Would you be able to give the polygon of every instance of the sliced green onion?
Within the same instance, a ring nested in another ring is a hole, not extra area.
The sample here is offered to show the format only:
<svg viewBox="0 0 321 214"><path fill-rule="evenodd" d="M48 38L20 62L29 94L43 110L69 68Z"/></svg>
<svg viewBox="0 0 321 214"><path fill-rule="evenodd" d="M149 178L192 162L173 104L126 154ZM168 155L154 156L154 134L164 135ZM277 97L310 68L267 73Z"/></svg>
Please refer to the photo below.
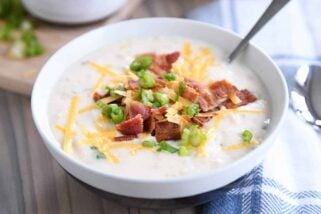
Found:
<svg viewBox="0 0 321 214"><path fill-rule="evenodd" d="M176 75L173 73L167 73L162 76L165 80L170 81L176 80Z"/></svg>
<svg viewBox="0 0 321 214"><path fill-rule="evenodd" d="M150 148L154 147L154 145L155 147L157 143L155 142L157 141L152 140L146 140L142 142L143 147Z"/></svg>
<svg viewBox="0 0 321 214"><path fill-rule="evenodd" d="M166 105L169 103L169 97L165 94L159 92L155 92L154 94L155 100L155 104L158 105L154 107L158 107Z"/></svg>
<svg viewBox="0 0 321 214"><path fill-rule="evenodd" d="M151 88L155 86L156 82L153 76L147 71L141 71L139 75L139 85L143 88Z"/></svg>
<svg viewBox="0 0 321 214"><path fill-rule="evenodd" d="M166 142L165 141L161 141L159 144L159 147L160 151L166 151L170 153L174 153L178 152L178 149L172 146Z"/></svg>
<svg viewBox="0 0 321 214"><path fill-rule="evenodd" d="M140 98L144 104L151 106L153 105L154 99L153 91L151 90L140 89L140 93L139 94Z"/></svg>
<svg viewBox="0 0 321 214"><path fill-rule="evenodd" d="M116 124L121 123L125 118L124 109L116 104L108 104L110 105L105 104L103 101L99 101L96 103L98 107L101 111L103 116L113 119L111 120Z"/></svg>
<svg viewBox="0 0 321 214"><path fill-rule="evenodd" d="M179 86L175 100L176 101L178 101L180 96L181 96L186 85L186 82L180 82Z"/></svg>
<svg viewBox="0 0 321 214"><path fill-rule="evenodd" d="M118 86L114 88L111 88L107 86L106 89L109 89L109 92L112 97L115 97L121 95L116 91L126 91L125 87L123 86Z"/></svg>
<svg viewBox="0 0 321 214"><path fill-rule="evenodd" d="M242 138L244 142L250 142L252 140L253 136L252 132L248 130L244 130L242 134Z"/></svg>
<svg viewBox="0 0 321 214"><path fill-rule="evenodd" d="M145 70L149 69L149 68L152 63L153 62L152 57L148 56L139 56L141 57L137 57L130 65L130 70L138 72L138 71Z"/></svg>
<svg viewBox="0 0 321 214"><path fill-rule="evenodd" d="M21 38L24 43L25 41L26 47L26 56L30 57L33 56L41 55L44 51L44 50L42 46L39 42L36 36L33 31L27 31L23 33Z"/></svg>
<svg viewBox="0 0 321 214"><path fill-rule="evenodd" d="M202 142L206 141L206 136L202 131L197 125L193 125L188 128L184 128L183 130L182 137L181 141L180 146L184 146L191 145L195 147L198 147Z"/></svg>
<svg viewBox="0 0 321 214"><path fill-rule="evenodd" d="M187 107L186 106L183 112L184 115L189 115L187 116L192 117L200 112L200 109L198 104L195 103L191 105Z"/></svg>
<svg viewBox="0 0 321 214"><path fill-rule="evenodd" d="M186 147L184 146L180 146L178 150L179 157L180 156L189 156L190 154L190 153Z"/></svg>

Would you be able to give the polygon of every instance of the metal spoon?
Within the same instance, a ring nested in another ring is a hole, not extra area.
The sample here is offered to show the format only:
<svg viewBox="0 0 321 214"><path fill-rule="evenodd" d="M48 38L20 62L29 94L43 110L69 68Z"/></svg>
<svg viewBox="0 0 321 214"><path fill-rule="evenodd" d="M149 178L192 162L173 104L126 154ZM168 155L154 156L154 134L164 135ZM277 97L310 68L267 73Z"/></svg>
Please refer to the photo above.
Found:
<svg viewBox="0 0 321 214"><path fill-rule="evenodd" d="M243 51L246 46L247 46L250 39L265 25L268 21L272 19L272 17L282 9L290 0L273 0L266 10L253 27L245 37L232 52L229 57L229 62L231 63L239 54L239 53Z"/></svg>
<svg viewBox="0 0 321 214"><path fill-rule="evenodd" d="M291 100L291 104L294 111L306 121L316 127L321 128L321 67L313 65L309 66L307 65L302 65L298 70L295 76L295 80L294 87L290 92Z"/></svg>

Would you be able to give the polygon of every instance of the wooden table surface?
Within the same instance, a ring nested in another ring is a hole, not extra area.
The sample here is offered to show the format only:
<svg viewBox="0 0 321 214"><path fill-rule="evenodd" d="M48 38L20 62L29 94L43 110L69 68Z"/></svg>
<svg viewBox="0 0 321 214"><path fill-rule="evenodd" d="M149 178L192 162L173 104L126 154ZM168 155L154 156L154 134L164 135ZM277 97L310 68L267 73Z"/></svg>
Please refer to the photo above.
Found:
<svg viewBox="0 0 321 214"><path fill-rule="evenodd" d="M162 211L156 210L145 210L122 206L118 204L104 199L86 189L65 172L51 156L44 145L34 125L31 114L30 103L30 98L25 96L15 94L0 89L0 213L8 214L27 213L31 214L44 213L48 214L69 213L79 214L84 213L147 213L196 213L200 210L197 208L190 208L175 210ZM205 2L204 0L146 0L144 4L138 8L131 18L145 17L150 16L172 16L181 17L193 8Z"/></svg>

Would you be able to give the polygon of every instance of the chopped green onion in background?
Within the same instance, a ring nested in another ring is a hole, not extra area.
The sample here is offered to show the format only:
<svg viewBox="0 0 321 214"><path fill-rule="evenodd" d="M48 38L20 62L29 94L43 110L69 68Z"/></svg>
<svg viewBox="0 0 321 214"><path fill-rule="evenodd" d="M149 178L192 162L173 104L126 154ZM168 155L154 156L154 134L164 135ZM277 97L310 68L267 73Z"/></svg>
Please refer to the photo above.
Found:
<svg viewBox="0 0 321 214"><path fill-rule="evenodd" d="M157 143L155 142L157 141L151 140L146 140L142 142L143 147L150 148L155 147Z"/></svg>
<svg viewBox="0 0 321 214"><path fill-rule="evenodd" d="M195 103L191 105L187 107L186 106L183 112L184 115L189 115L187 116L192 117L200 112L200 109L198 104Z"/></svg>
<svg viewBox="0 0 321 214"><path fill-rule="evenodd" d="M120 95L120 94L116 92L118 91L126 91L125 87L120 85L121 86L114 87L116 88L111 88L107 86L106 89L109 89L109 92L112 97L115 97Z"/></svg>
<svg viewBox="0 0 321 214"><path fill-rule="evenodd" d="M139 56L141 57L137 57L130 65L130 70L138 72L138 71L145 70L149 69L149 68L153 61L151 57L149 56Z"/></svg>
<svg viewBox="0 0 321 214"><path fill-rule="evenodd" d="M153 76L147 71L141 71L139 74L139 85L143 88L151 88L155 86L156 82Z"/></svg>
<svg viewBox="0 0 321 214"><path fill-rule="evenodd" d="M252 132L251 132L248 130L244 130L242 134L242 138L244 142L250 142L252 140L253 136Z"/></svg>
<svg viewBox="0 0 321 214"><path fill-rule="evenodd" d="M166 142L165 141L161 141L159 144L159 148L158 151L166 151L170 153L174 153L178 152L178 149L172 146Z"/></svg>
<svg viewBox="0 0 321 214"><path fill-rule="evenodd" d="M183 91L186 85L186 82L180 82L179 86L175 100L176 101L178 101L180 96L183 94Z"/></svg>
<svg viewBox="0 0 321 214"><path fill-rule="evenodd" d="M176 75L173 73L167 73L163 75L163 78L168 81L171 81L176 80Z"/></svg>

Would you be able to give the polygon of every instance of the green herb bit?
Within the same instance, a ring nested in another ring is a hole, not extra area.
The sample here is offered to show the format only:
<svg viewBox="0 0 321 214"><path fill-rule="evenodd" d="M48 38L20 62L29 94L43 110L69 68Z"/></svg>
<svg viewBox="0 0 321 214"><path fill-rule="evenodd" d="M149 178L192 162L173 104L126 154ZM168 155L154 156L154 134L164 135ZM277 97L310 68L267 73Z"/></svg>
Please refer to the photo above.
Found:
<svg viewBox="0 0 321 214"><path fill-rule="evenodd" d="M157 141L151 140L146 140L142 142L143 147L150 148L155 147L157 143L155 142Z"/></svg>
<svg viewBox="0 0 321 214"><path fill-rule="evenodd" d="M43 47L42 46L39 42L36 36L33 31L27 31L23 33L21 38L22 40L26 45L26 56L30 57L33 56L41 55L44 51Z"/></svg>
<svg viewBox="0 0 321 214"><path fill-rule="evenodd" d="M155 100L155 104L154 102L155 107L158 107L166 105L169 103L169 97L165 94L159 92L155 92L154 94Z"/></svg>
<svg viewBox="0 0 321 214"><path fill-rule="evenodd" d="M175 100L176 101L178 101L180 96L183 94L183 91L186 85L186 82L180 82L179 86Z"/></svg>
<svg viewBox="0 0 321 214"><path fill-rule="evenodd" d="M189 143L190 134L190 130L188 128L184 128L182 133L182 137L180 145L183 146L187 146Z"/></svg>
<svg viewBox="0 0 321 214"><path fill-rule="evenodd" d="M195 103L185 108L183 112L184 115L189 115L187 116L192 117L200 112L200 109L198 104Z"/></svg>
<svg viewBox="0 0 321 214"><path fill-rule="evenodd" d="M167 73L162 76L165 80L169 81L173 81L176 80L176 75L173 73Z"/></svg>
<svg viewBox="0 0 321 214"><path fill-rule="evenodd" d="M190 153L186 147L184 146L180 146L178 150L179 157L180 156L189 156L190 154Z"/></svg>
<svg viewBox="0 0 321 214"><path fill-rule="evenodd" d="M96 157L96 159L105 159L106 158L104 154L98 150L99 149L95 146L93 146L89 147L93 150L95 150L97 152Z"/></svg>
<svg viewBox="0 0 321 214"><path fill-rule="evenodd" d="M149 69L149 68L152 63L153 62L152 57L148 56L139 56L141 57L137 57L130 65L130 70L138 72L138 71L145 70Z"/></svg>
<svg viewBox="0 0 321 214"><path fill-rule="evenodd" d="M155 86L156 82L153 76L147 71L141 71L139 74L139 85L143 88L151 88Z"/></svg>
<svg viewBox="0 0 321 214"><path fill-rule="evenodd" d="M170 153L174 153L178 152L178 149L172 146L165 141L162 141L159 143L159 147L160 151L166 151Z"/></svg>
<svg viewBox="0 0 321 214"><path fill-rule="evenodd" d="M242 134L242 138L244 142L250 142L252 140L253 136L252 132L248 130L244 130Z"/></svg>

